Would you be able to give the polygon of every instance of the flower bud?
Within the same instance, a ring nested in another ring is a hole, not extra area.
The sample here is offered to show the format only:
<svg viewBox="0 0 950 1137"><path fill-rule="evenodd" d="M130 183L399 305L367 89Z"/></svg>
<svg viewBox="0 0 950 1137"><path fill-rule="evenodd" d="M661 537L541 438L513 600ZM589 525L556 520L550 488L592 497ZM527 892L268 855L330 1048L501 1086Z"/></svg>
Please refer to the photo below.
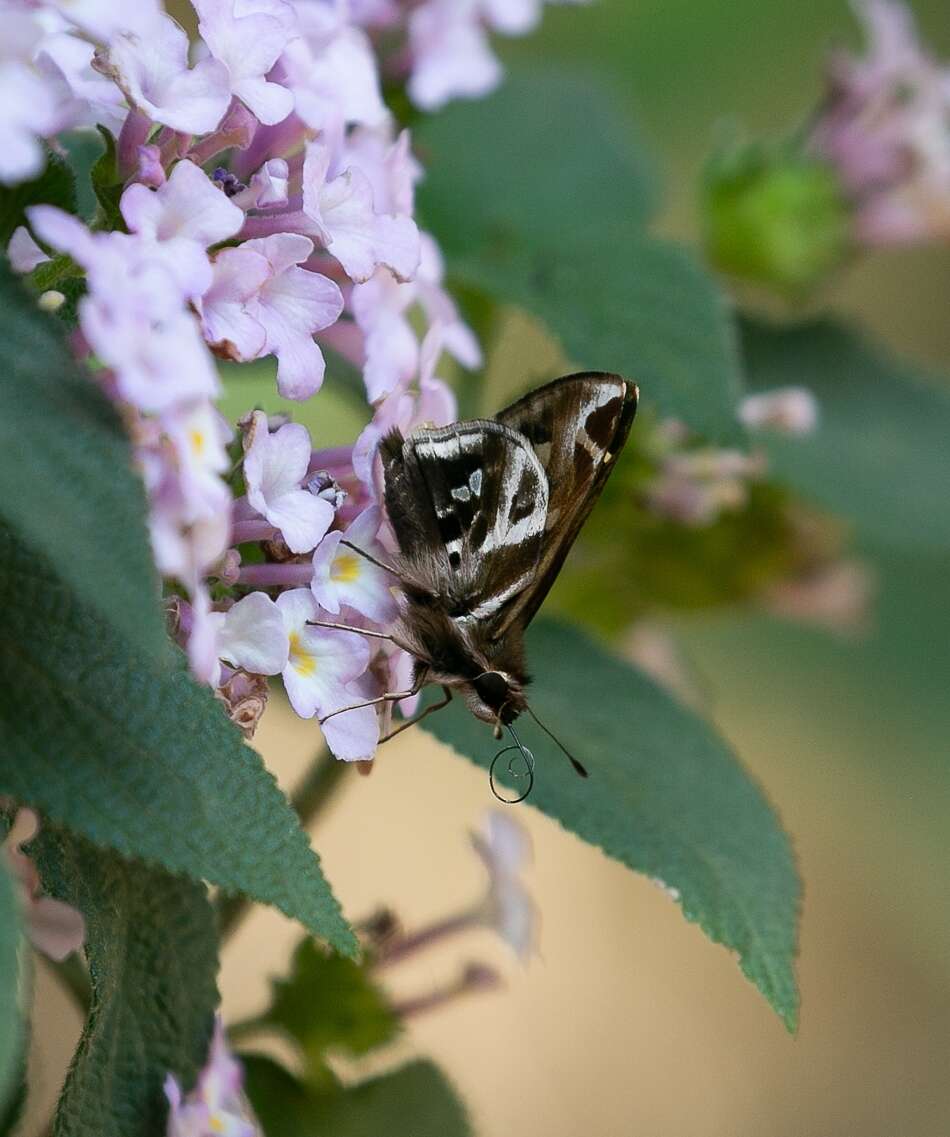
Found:
<svg viewBox="0 0 950 1137"><path fill-rule="evenodd" d="M791 300L808 295L844 262L849 250L850 209L834 170L825 162L785 148L772 150L759 146L749 146L714 160L707 174L704 189L705 246L712 263L721 271L742 280L768 286Z"/></svg>

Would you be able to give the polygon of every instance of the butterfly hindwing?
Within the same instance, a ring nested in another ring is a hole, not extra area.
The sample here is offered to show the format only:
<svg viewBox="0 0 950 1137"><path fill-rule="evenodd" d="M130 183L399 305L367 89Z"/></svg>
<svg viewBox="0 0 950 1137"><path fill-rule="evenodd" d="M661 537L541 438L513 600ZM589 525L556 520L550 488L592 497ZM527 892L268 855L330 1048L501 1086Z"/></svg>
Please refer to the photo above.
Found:
<svg viewBox="0 0 950 1137"><path fill-rule="evenodd" d="M549 488L544 540L532 588L523 593L518 603L508 606L506 621L526 627L550 589L569 550L596 501L627 438L636 411L638 394L636 385L615 374L592 372L563 377L531 392L498 414L497 421L525 437L531 444L545 472Z"/></svg>
<svg viewBox="0 0 950 1137"><path fill-rule="evenodd" d="M425 566L435 592L445 599L454 618L471 616L490 625L534 582L545 539L548 505L548 482L536 451L524 436L495 420L474 420L445 427L417 429L405 440L397 431L387 437L381 447L387 508L402 554L412 563Z"/></svg>

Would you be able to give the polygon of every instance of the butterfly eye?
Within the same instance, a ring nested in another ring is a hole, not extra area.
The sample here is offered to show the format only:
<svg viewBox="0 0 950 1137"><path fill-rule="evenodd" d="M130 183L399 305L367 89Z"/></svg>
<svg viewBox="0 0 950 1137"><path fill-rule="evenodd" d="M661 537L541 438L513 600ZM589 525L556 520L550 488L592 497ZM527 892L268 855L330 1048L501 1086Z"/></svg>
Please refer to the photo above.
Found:
<svg viewBox="0 0 950 1137"><path fill-rule="evenodd" d="M482 674L473 680L473 686L485 705L498 711L509 697L509 686L507 678L501 673L496 671L490 671Z"/></svg>

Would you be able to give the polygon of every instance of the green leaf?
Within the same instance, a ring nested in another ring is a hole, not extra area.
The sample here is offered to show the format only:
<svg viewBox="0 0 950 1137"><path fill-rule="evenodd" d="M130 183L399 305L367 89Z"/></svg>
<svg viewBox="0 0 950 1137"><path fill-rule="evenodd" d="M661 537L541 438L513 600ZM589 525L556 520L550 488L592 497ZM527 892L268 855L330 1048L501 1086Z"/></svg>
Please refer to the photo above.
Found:
<svg viewBox="0 0 950 1137"><path fill-rule="evenodd" d="M259 1025L275 1027L286 1032L299 1044L309 1066L319 1075L324 1067L324 1058L328 1052L341 1052L357 1058L392 1040L399 1033L399 1022L365 968L350 959L326 952L309 939L304 939L295 951L288 978L274 981L272 1005L258 1021Z"/></svg>
<svg viewBox="0 0 950 1137"><path fill-rule="evenodd" d="M824 321L791 329L750 324L745 327L743 343L751 386L758 390L787 385L806 385L818 398L821 413L819 429L810 437L792 438L762 434L776 476L816 502L856 522L866 535L897 547L932 549L950 547L950 394L900 362L879 351L853 332Z"/></svg>
<svg viewBox="0 0 950 1137"><path fill-rule="evenodd" d="M169 1073L190 1089L206 1059L218 997L216 977L218 967L215 919L204 886L98 849L81 839L46 823L32 846L46 891L77 908L84 914L92 999L89 1015L59 1103L54 1129L55 1137L162 1137L167 1106L162 1084Z"/></svg>
<svg viewBox="0 0 950 1137"><path fill-rule="evenodd" d="M659 195L656 176L633 123L617 109L620 102L591 77L540 71L511 72L503 86L488 99L456 102L450 109L421 123L414 137L429 171L420 188L420 209L427 225L436 230L444 249L457 254L493 242L505 243L519 237L551 247L569 232L597 232L603 224L646 225Z"/></svg>
<svg viewBox="0 0 950 1137"><path fill-rule="evenodd" d="M272 1060L256 1055L242 1055L247 1077L247 1091L267 1137L380 1137L471 1137L471 1129L464 1109L441 1071L429 1061L413 1061L395 1072L371 1080L350 1089L324 1094L313 1093Z"/></svg>
<svg viewBox="0 0 950 1137"><path fill-rule="evenodd" d="M591 771L588 780L577 778L552 742L528 721L519 729L522 740L536 755L535 785L528 802L622 863L674 888L687 919L698 922L709 937L736 952L742 969L793 1031L797 1022L798 998L793 968L800 889L789 842L766 798L712 729L637 671L603 651L577 630L543 621L528 634L528 662L536 661L537 677L531 689L531 703L543 722ZM458 705L427 719L424 725L439 738L481 766L488 767L498 747L483 724Z"/></svg>
<svg viewBox="0 0 950 1137"><path fill-rule="evenodd" d="M92 612L80 605L40 559L30 554L0 526L0 603L5 613L4 635L0 641L0 719L6 743L0 755L0 790L34 806L98 844L276 906L345 953L356 953L356 940L342 916L299 821L276 782L225 715L209 690L194 683L179 657L178 664L152 663L136 653Z"/></svg>
<svg viewBox="0 0 950 1137"><path fill-rule="evenodd" d="M5 251L12 233L18 226L26 224L25 210L29 206L42 203L54 205L71 213L76 211L75 179L67 163L59 156L50 151L45 169L33 180L8 187L0 187L0 249Z"/></svg>
<svg viewBox="0 0 950 1137"><path fill-rule="evenodd" d="M630 227L581 235L565 232L555 249L522 244L490 249L452 263L457 278L494 296L506 299L538 315L560 340L567 354L581 368L617 371L640 384L643 405L683 421L704 436L722 441L735 440L742 435L734 412L741 390L737 345L727 309L715 284L687 251L675 245L653 239Z"/></svg>
<svg viewBox="0 0 950 1137"><path fill-rule="evenodd" d="M459 103L423 125L416 139L431 169L419 192L420 214L445 248L454 281L526 309L543 320L579 368L621 371L641 384L643 400L712 438L733 439L739 434L734 411L741 384L730 316L713 280L686 251L648 237L645 230L655 196L653 178L630 125L593 81L574 79L558 74L513 74L496 95L476 103Z"/></svg>
<svg viewBox="0 0 950 1137"><path fill-rule="evenodd" d="M19 967L18 952L21 935L19 901L14 883L6 867L5 858L0 856L0 1122L16 1090L21 1073L21 1058L23 1038L19 993Z"/></svg>
<svg viewBox="0 0 950 1137"><path fill-rule="evenodd" d="M108 230L125 230L125 223L119 208L119 202L125 185L118 169L116 140L109 130L100 124L97 128L104 144L103 152L91 167L91 178L92 188L99 205L98 227Z"/></svg>
<svg viewBox="0 0 950 1137"><path fill-rule="evenodd" d="M67 151L70 165L75 175L76 189L76 203L78 215L88 222L93 221L97 205L97 200L92 183L92 170L110 144L107 139L104 143L103 127L97 130L80 129L59 135L59 141ZM111 144L114 149L114 140Z"/></svg>
<svg viewBox="0 0 950 1137"><path fill-rule="evenodd" d="M113 626L141 648L157 655L165 641L159 612L157 584L145 527L145 497L141 481L132 469L129 445L114 411L89 378L71 359L56 320L43 314L5 266L0 264L0 485L0 514L32 547L50 560L78 596L95 609L99 619Z"/></svg>

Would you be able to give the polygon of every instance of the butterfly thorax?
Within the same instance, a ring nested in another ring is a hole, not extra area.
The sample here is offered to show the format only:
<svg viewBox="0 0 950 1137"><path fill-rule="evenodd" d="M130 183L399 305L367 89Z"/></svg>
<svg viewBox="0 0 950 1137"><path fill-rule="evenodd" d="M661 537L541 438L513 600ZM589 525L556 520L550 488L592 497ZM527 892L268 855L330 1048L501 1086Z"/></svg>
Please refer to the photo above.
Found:
<svg viewBox="0 0 950 1137"><path fill-rule="evenodd" d="M460 609L458 597L438 595L431 591L410 584L403 592L403 609L396 635L416 658L416 679L424 674L426 683L435 683L459 691L473 715L487 722L508 724L527 707L524 689L529 680L524 671L522 637L515 629L499 639L492 639L490 624Z"/></svg>

